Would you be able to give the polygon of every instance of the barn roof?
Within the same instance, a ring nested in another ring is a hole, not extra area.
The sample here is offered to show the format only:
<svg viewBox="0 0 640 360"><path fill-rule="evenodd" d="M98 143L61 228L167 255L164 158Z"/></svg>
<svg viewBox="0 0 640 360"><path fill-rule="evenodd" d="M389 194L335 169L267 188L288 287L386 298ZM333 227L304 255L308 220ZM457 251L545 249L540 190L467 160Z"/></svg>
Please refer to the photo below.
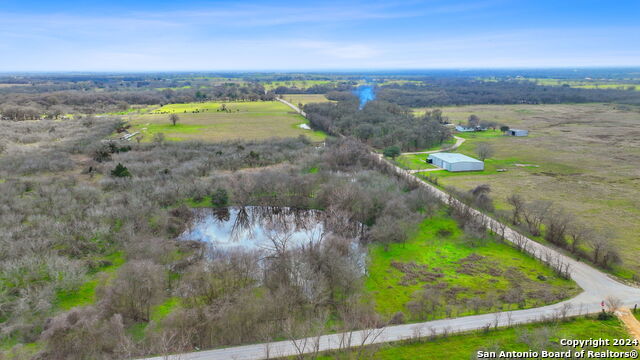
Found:
<svg viewBox="0 0 640 360"><path fill-rule="evenodd" d="M478 160L462 154L456 153L448 153L443 152L439 153L430 154L428 158L437 158L441 160L445 161L449 163L464 162L469 162L482 163L482 161Z"/></svg>

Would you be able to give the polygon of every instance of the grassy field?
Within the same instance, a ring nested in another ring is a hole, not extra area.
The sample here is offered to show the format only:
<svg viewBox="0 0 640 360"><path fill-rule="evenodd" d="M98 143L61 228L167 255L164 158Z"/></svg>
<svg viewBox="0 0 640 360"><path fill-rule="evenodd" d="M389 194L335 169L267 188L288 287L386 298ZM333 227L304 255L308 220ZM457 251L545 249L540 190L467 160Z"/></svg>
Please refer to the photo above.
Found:
<svg viewBox="0 0 640 360"><path fill-rule="evenodd" d="M627 278L640 273L640 244L637 240L637 233L640 228L640 208L636 197L640 192L640 139L638 129L640 122L640 110L636 108L628 110L605 104L583 104L579 105L491 105L450 107L442 109L452 122L465 121L471 113L478 115L481 119L492 120L517 128L530 129L530 137L515 137L493 136L490 132L462 135L468 139L458 151L476 157L475 150L478 142L489 142L495 150L495 154L485 162L486 171L467 173L432 172L428 175L441 177L440 185L450 185L466 190L481 184L489 184L498 208L508 209L505 198L513 193L518 193L528 200L540 199L552 201L576 216L577 220L599 231L606 230L614 234L614 242L623 257L623 265L614 269L617 275ZM496 169L506 169L502 173Z"/></svg>
<svg viewBox="0 0 640 360"><path fill-rule="evenodd" d="M541 79L526 79L535 82L541 85L557 86L568 85L575 88L600 89L608 89L627 90L632 89L640 92L640 84L635 83L617 82L597 80L574 80L552 79Z"/></svg>
<svg viewBox="0 0 640 360"><path fill-rule="evenodd" d="M378 84L381 86L390 85L422 85L426 83L424 81L410 80L400 80L388 79Z"/></svg>
<svg viewBox="0 0 640 360"><path fill-rule="evenodd" d="M96 289L101 280L101 276L106 278L110 278L114 277L117 270L125 261L124 254L121 252L116 252L100 260L105 261L105 266L101 268L94 274L90 274L90 278L77 289L74 291L61 291L57 293L55 303L57 309L64 310L68 310L77 306L86 306L94 303L96 299Z"/></svg>
<svg viewBox="0 0 640 360"><path fill-rule="evenodd" d="M337 81L327 80L293 80L289 81L274 81L262 83L266 90L271 90L275 89L280 86L291 87L295 87L299 89L306 89L315 85L321 85L333 83Z"/></svg>
<svg viewBox="0 0 640 360"><path fill-rule="evenodd" d="M286 94L281 96L283 99L295 105L301 104L305 105L309 103L313 103L330 102L325 95L321 94Z"/></svg>
<svg viewBox="0 0 640 360"><path fill-rule="evenodd" d="M378 351L370 350L374 354L370 358L378 360L440 360L475 359L476 351L539 351L543 350L552 351L559 351L564 350L558 345L559 339L588 339L593 338L612 339L625 339L630 338L623 326L616 318L603 321L590 318L578 318L558 323L521 325L514 327L486 332L478 332L410 343L399 343L383 345ZM608 349L614 351L630 351L634 348L628 347L603 346L597 349L583 348L588 350L604 351ZM323 360L336 359L353 359L346 354L332 354L319 357ZM582 347L573 350L582 350Z"/></svg>
<svg viewBox="0 0 640 360"><path fill-rule="evenodd" d="M131 131L140 131L144 136L143 141L150 141L156 133L163 133L168 140L191 140L222 141L236 139L264 139L274 137L296 137L303 134L314 141L322 141L326 136L321 132L301 129L298 125L306 123L306 119L292 111L288 106L276 101L266 101L264 102L213 102L178 104L169 104L153 110L150 114L134 115L129 117L132 127ZM177 114L180 119L174 127L168 120L169 114ZM221 111L223 103L227 110Z"/></svg>
<svg viewBox="0 0 640 360"><path fill-rule="evenodd" d="M407 155L402 155L395 159L395 163L400 166L406 169L415 170L436 168L437 167L426 162L428 154L405 154Z"/></svg>
<svg viewBox="0 0 640 360"><path fill-rule="evenodd" d="M512 309L538 306L572 296L580 291L572 281L560 279L547 267L507 245L499 243L493 239L471 243L451 218L440 215L423 221L416 234L403 244L391 244L386 252L382 245L370 245L368 275L365 285L372 296L377 312L388 317L401 310L411 321L426 320L423 315L412 315L408 303L418 298L417 292L424 289L432 294L439 294L434 311L428 318L440 318L490 312L502 309ZM508 304L502 297L513 287L524 295L518 304ZM477 310L469 303L470 299L478 299L484 302Z"/></svg>

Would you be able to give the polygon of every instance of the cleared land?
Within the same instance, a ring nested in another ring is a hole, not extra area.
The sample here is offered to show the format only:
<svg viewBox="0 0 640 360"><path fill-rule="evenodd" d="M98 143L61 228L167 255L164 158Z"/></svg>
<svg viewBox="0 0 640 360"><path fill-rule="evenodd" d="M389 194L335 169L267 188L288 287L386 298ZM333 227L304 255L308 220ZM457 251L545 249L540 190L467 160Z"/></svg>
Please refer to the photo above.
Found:
<svg viewBox="0 0 640 360"><path fill-rule="evenodd" d="M539 351L543 350L552 351L559 351L564 350L558 344L559 339L587 339L591 338L614 339L625 339L629 338L623 325L616 318L602 321L589 318L578 318L563 322L547 324L524 325L494 331L473 333L464 335L457 335L425 341L418 341L407 344L387 344L378 350L368 349L364 352L373 354L370 358L380 360L459 359L475 359L477 350L494 351ZM626 347L604 346L597 349L585 348L585 350L604 351L608 349L614 351L631 351L633 347ZM319 357L323 360L334 359L352 359L343 352Z"/></svg>
<svg viewBox="0 0 640 360"><path fill-rule="evenodd" d="M616 82L599 80L574 80L552 79L544 79L541 78L537 79L527 79L541 85L547 85L558 86L567 85L574 88L601 89L633 90L640 91L640 84L632 82Z"/></svg>
<svg viewBox="0 0 640 360"><path fill-rule="evenodd" d="M402 310L408 320L414 321L461 316L498 311L535 307L559 301L577 294L580 290L572 281L559 278L547 267L538 261L521 253L514 248L490 238L484 240L472 239L463 233L454 220L443 215L424 220L416 234L403 244L391 244L386 252L383 245L372 244L369 253L370 258L366 286L373 298L376 309L380 314L389 317Z"/></svg>
<svg viewBox="0 0 640 360"><path fill-rule="evenodd" d="M300 89L306 89L315 85L323 85L327 84L336 83L336 81L330 80L292 80L288 81L274 81L262 83L266 90L272 90L277 88L281 86L290 87L294 87Z"/></svg>
<svg viewBox="0 0 640 360"><path fill-rule="evenodd" d="M585 104L581 105L493 105L449 107L443 109L444 114L454 123L464 121L473 113L483 119L496 121L517 128L530 129L530 137L505 137L496 132L461 135L469 139L460 147L459 152L476 157L475 148L479 142L489 142L496 152L485 164L485 171L469 173L430 172L429 176L439 176L441 185L452 186L467 190L481 184L489 184L498 208L508 209L505 198L513 193L518 193L528 200L540 199L553 201L589 227L614 234L614 242L620 251L624 263L614 271L617 275L627 278L640 273L640 258L636 255L640 249L637 233L640 228L640 206L636 198L640 191L640 109L603 104ZM507 169L503 173L496 169Z"/></svg>
<svg viewBox="0 0 640 360"><path fill-rule="evenodd" d="M305 130L298 126L307 123L306 119L292 111L288 106L276 101L266 101L262 102L209 102L166 105L154 110L149 114L130 116L131 131L140 131L144 136L143 141L150 141L156 133L163 133L168 140L190 140L221 141L237 139L245 139L249 140L279 137L296 137L302 135L309 137L313 141L322 141L326 136L321 132ZM171 124L168 118L170 113L179 115L179 121L175 126Z"/></svg>
<svg viewBox="0 0 640 360"><path fill-rule="evenodd" d="M282 99L283 99L297 106L300 103L304 105L311 103L330 102L332 100L327 99L324 94L288 94L282 95Z"/></svg>

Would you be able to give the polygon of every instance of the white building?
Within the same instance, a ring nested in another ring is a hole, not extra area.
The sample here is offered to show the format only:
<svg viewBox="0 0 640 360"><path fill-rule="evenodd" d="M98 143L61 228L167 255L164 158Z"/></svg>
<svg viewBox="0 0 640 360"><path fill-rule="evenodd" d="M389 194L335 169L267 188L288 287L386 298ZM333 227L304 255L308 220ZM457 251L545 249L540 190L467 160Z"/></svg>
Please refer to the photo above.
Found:
<svg viewBox="0 0 640 360"><path fill-rule="evenodd" d="M516 129L509 129L507 132L508 135L513 136L528 136L528 130Z"/></svg>
<svg viewBox="0 0 640 360"><path fill-rule="evenodd" d="M480 171L484 170L484 162L459 153L446 153L445 152L430 154L427 159L427 162L444 169L452 172L467 171Z"/></svg>
<svg viewBox="0 0 640 360"><path fill-rule="evenodd" d="M478 126L472 127L461 125L456 125L455 127L456 131L461 132L472 132L485 131L488 129L485 127Z"/></svg>

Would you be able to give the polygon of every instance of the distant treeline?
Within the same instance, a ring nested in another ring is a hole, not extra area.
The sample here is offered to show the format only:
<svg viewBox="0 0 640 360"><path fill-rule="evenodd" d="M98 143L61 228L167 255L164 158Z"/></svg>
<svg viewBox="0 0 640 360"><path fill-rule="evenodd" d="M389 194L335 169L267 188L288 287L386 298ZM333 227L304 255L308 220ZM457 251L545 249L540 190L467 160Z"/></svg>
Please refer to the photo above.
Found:
<svg viewBox="0 0 640 360"><path fill-rule="evenodd" d="M316 128L333 135L353 136L377 148L382 148L392 146L398 146L404 151L413 151L431 147L440 144L451 137L449 130L442 124L443 119L440 111L427 112L424 116L415 117L409 109L384 101L377 101L369 102L363 109L359 111L358 102L354 95L350 98L336 103L314 103L306 105L304 109L312 125Z"/></svg>
<svg viewBox="0 0 640 360"><path fill-rule="evenodd" d="M130 109L132 105L157 105L212 100L229 101L240 100L244 101L273 100L277 94L305 93L312 94L326 94L331 100L348 100L357 85L364 79L377 84L377 99L408 107L422 107L477 104L534 104L608 102L628 104L640 104L640 92L631 90L572 88L568 86L542 86L530 81L499 77L489 81L437 73L432 76L416 73L390 75L378 74L363 75L354 74L177 74L90 74L26 75L0 76L0 118L10 120L27 120L43 118L57 118L65 114L88 114L122 112ZM304 88L293 86L282 86L267 90L263 84L273 81L310 81L315 80L331 81ZM611 71L611 76L634 75L629 73Z"/></svg>
<svg viewBox="0 0 640 360"><path fill-rule="evenodd" d="M433 79L422 84L395 84L379 87L377 93L378 99L409 107L422 107L456 105L487 104L546 104L569 103L607 102L630 104L640 104L640 92L630 90L573 88L566 86L543 86L527 81L497 81L493 82L464 79Z"/></svg>
<svg viewBox="0 0 640 360"><path fill-rule="evenodd" d="M35 120L43 117L55 119L65 114L74 113L89 114L126 111L133 105L161 105L169 103L183 103L210 100L233 101L241 100L245 101L274 100L276 96L272 93L267 93L262 85L256 84L248 84L242 85L228 83L205 88L193 89L135 90L107 91L66 90L62 91L48 91L48 85L36 86L41 90L36 92L13 92L0 96L0 118L7 120Z"/></svg>
<svg viewBox="0 0 640 360"><path fill-rule="evenodd" d="M332 92L347 92L352 91L357 84L358 83L354 81L346 82L341 81L332 83L320 84L313 85L307 88L303 89L293 86L290 87L286 86L279 86L273 91L277 94L298 94L302 93L309 94L326 94Z"/></svg>

